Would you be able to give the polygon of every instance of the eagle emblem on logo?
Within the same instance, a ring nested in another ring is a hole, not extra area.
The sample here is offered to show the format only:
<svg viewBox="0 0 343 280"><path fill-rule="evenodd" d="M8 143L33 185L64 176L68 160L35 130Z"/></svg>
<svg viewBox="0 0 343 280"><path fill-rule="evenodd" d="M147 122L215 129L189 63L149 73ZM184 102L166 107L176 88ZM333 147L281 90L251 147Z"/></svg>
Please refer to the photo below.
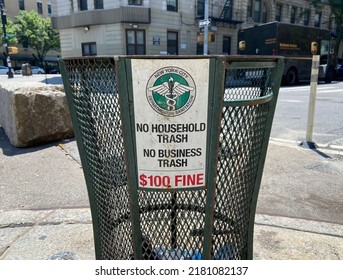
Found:
<svg viewBox="0 0 343 280"><path fill-rule="evenodd" d="M151 107L157 112L165 116L171 117L180 115L187 111L192 105L195 99L196 89L193 78L183 69L176 67L165 67L155 72L150 78L147 85L147 99Z"/></svg>

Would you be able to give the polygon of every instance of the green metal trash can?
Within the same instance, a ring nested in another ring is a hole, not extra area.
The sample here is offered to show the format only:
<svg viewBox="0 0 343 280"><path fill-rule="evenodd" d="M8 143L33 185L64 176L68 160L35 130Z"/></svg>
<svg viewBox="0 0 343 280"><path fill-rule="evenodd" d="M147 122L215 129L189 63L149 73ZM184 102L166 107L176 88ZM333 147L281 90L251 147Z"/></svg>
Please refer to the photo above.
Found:
<svg viewBox="0 0 343 280"><path fill-rule="evenodd" d="M269 138L283 69L283 58L272 56L146 56L138 57L121 56L117 57L96 57L66 58L60 61L60 66L88 191L92 215L96 259L145 259L149 260L170 259L203 259L226 260L253 259L253 235L255 211Z"/></svg>

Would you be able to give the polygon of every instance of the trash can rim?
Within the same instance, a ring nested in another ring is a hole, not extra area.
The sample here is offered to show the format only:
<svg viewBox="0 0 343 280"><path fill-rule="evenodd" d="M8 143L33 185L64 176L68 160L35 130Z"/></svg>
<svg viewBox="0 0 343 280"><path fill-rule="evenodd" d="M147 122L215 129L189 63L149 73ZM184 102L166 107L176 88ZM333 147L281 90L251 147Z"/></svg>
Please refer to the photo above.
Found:
<svg viewBox="0 0 343 280"><path fill-rule="evenodd" d="M107 59L111 58L116 59L128 58L135 59L192 59L217 58L221 58L226 60L243 61L267 61L273 61L285 58L282 56L258 55L112 55L114 56L108 55L99 55L97 56L87 56L67 57L59 58L59 60L76 60L99 59Z"/></svg>
<svg viewBox="0 0 343 280"><path fill-rule="evenodd" d="M273 94L272 92L267 95L260 97L250 99L246 99L228 100L224 100L224 102L223 102L225 107L230 107L247 106L251 106L264 104L272 100L273 98Z"/></svg>

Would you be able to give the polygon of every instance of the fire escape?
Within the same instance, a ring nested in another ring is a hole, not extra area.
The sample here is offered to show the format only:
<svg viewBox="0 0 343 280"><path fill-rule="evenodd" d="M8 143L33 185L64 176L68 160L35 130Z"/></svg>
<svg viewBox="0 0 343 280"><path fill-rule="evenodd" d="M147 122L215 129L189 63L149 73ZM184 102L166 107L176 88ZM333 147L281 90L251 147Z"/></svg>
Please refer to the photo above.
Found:
<svg viewBox="0 0 343 280"><path fill-rule="evenodd" d="M235 20L233 17L233 4L234 0L222 0L221 2L220 13L218 17L216 17L212 12L212 15L210 15L212 25L227 27L228 26L232 28L235 28L237 24L243 23L241 22L243 21ZM199 2L198 0L198 5L204 5L204 0L200 0ZM240 0L235 0L238 1Z"/></svg>
<svg viewBox="0 0 343 280"><path fill-rule="evenodd" d="M224 4L223 9L219 17L219 18L224 20L227 19L231 19L232 13L232 0L226 0Z"/></svg>
<svg viewBox="0 0 343 280"><path fill-rule="evenodd" d="M235 0L225 0L224 2L223 8L219 17L217 18L219 19L212 19L216 22L223 24L223 26L227 26L228 25L233 28L235 28L237 24L239 24L243 22L241 21L235 20L233 17L233 1Z"/></svg>

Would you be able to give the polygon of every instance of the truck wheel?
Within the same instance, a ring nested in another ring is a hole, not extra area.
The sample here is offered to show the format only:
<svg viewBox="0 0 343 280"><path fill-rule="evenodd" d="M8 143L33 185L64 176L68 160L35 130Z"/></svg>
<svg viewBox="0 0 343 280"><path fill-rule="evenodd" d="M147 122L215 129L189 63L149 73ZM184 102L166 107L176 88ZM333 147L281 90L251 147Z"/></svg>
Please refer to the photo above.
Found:
<svg viewBox="0 0 343 280"><path fill-rule="evenodd" d="M289 69L286 75L286 81L287 85L292 86L296 84L297 84L298 80L297 72L294 68L290 68L292 69Z"/></svg>
<svg viewBox="0 0 343 280"><path fill-rule="evenodd" d="M333 79L334 80L335 78L335 72L333 68L331 66L328 70L328 72L325 78L325 83L331 83Z"/></svg>

